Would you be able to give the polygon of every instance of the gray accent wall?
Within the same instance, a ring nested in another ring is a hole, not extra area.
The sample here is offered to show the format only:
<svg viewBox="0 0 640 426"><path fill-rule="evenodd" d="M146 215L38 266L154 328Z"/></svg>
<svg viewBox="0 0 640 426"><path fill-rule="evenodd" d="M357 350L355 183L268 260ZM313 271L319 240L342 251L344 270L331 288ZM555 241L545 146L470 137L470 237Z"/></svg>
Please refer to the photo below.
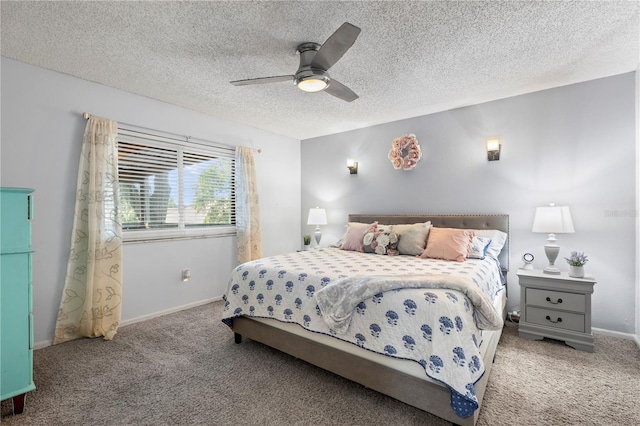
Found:
<svg viewBox="0 0 640 426"><path fill-rule="evenodd" d="M300 247L300 145L299 141L82 80L2 57L1 140L1 186L34 187L35 217L32 222L33 238L33 296L34 330L36 347L46 346L52 340L56 316L62 296L71 237L78 166L85 123L81 113L86 112L130 124L227 144L261 148L263 153L255 155L262 221L263 255L271 255L294 250ZM123 321L129 322L221 297L225 291L230 272L238 264L235 236L124 245ZM191 280L185 284L181 279L182 268L191 269Z"/></svg>
<svg viewBox="0 0 640 426"><path fill-rule="evenodd" d="M556 263L564 272L569 269L563 258L573 250L585 252L590 258L585 270L597 280L593 297L593 327L625 333L636 333L636 267L638 256L636 242L637 198L635 107L635 72L610 77L361 129L302 141L301 157L302 173L302 233L312 233L313 227L305 224L308 209L315 206L326 207L329 225L323 227L322 246L336 242L344 231L348 213L505 213L510 215L511 233L510 271L508 277L509 309L518 308L520 293L515 270L523 264L521 256L528 251L535 256L534 267L541 269L547 264L543 249L547 235L531 233L535 207L553 203L570 206L576 233L559 235L560 257ZM412 171L394 170L387 156L393 138L410 133L416 134L424 156ZM498 137L502 145L500 160L488 163L485 142L488 137ZM345 164L348 157L359 161L358 175L350 175Z"/></svg>

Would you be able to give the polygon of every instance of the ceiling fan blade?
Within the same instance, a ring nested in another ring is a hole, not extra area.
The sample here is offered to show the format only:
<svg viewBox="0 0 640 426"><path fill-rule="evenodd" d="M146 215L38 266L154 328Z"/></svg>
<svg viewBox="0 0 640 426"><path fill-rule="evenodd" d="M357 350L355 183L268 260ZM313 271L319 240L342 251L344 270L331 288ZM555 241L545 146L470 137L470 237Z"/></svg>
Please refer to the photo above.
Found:
<svg viewBox="0 0 640 426"><path fill-rule="evenodd" d="M237 86L272 83L287 81L293 81L294 77L293 75L284 75L282 76L275 76L258 78L232 81L230 83Z"/></svg>
<svg viewBox="0 0 640 426"><path fill-rule="evenodd" d="M332 78L329 85L324 91L330 94L347 102L352 102L360 97L354 92L346 86L339 82Z"/></svg>
<svg viewBox="0 0 640 426"><path fill-rule="evenodd" d="M345 22L329 37L316 53L310 65L313 68L317 68L327 70L336 63L355 42L361 30L357 27L347 22Z"/></svg>

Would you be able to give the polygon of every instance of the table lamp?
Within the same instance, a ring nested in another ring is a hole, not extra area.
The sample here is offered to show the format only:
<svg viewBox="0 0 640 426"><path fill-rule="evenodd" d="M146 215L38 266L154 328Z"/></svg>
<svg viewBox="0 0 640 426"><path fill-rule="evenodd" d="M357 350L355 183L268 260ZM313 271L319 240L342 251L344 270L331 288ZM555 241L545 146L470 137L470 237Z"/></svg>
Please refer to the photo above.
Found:
<svg viewBox="0 0 640 426"><path fill-rule="evenodd" d="M560 270L554 264L559 252L560 248L557 243L556 234L563 233L575 233L569 207L567 206L556 206L552 202L549 206L537 207L532 228L532 232L537 233L548 233L548 238L547 243L544 247L549 264L543 271L544 273L558 275L560 274Z"/></svg>
<svg viewBox="0 0 640 426"><path fill-rule="evenodd" d="M317 207L315 208L310 208L309 212L307 224L310 225L316 225L315 234L314 234L317 245L319 245L321 239L322 233L321 235L320 225L327 225L326 211L322 208Z"/></svg>

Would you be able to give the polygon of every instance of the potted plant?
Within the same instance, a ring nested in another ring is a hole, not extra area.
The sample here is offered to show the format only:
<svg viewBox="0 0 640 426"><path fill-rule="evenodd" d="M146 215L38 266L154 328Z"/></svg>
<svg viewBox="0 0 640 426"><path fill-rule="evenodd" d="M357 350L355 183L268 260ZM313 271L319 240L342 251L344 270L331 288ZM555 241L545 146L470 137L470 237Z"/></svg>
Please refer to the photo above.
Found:
<svg viewBox="0 0 640 426"><path fill-rule="evenodd" d="M584 278L584 266L588 259L584 253L580 252L572 251L570 257L564 259L569 263L569 276L577 278Z"/></svg>
<svg viewBox="0 0 640 426"><path fill-rule="evenodd" d="M311 235L304 235L303 237L304 249L307 250L310 248L311 242Z"/></svg>

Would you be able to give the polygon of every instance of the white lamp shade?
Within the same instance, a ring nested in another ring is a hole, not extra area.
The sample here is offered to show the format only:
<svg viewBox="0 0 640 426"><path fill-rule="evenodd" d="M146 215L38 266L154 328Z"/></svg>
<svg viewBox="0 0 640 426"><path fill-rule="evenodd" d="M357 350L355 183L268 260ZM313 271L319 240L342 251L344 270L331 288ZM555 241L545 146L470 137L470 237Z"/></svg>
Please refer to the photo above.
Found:
<svg viewBox="0 0 640 426"><path fill-rule="evenodd" d="M316 207L309 210L309 214L307 224L310 225L326 225L327 223L326 213L325 209Z"/></svg>
<svg viewBox="0 0 640 426"><path fill-rule="evenodd" d="M537 207L532 228L532 232L539 233L555 234L566 233L573 233L575 232L571 216L569 206L552 206Z"/></svg>

